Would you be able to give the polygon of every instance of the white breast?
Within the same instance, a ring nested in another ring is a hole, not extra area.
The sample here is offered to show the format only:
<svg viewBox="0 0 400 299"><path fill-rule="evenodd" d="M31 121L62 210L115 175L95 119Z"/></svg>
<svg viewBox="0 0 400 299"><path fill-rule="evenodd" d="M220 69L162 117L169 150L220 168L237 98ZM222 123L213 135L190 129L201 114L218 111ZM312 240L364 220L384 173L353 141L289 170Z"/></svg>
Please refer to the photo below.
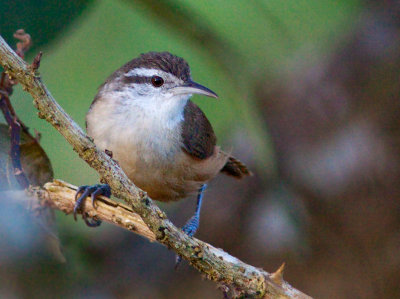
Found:
<svg viewBox="0 0 400 299"><path fill-rule="evenodd" d="M163 99L164 101L148 98L139 100L128 97L129 92L123 90L107 93L104 97L100 92L100 97L92 106L86 117L88 133L102 150L112 150L114 159L118 161L129 177L135 173L141 173L143 168L147 170L159 167L163 164L169 164L173 163L175 155L181 151L181 123L183 119L183 110L188 98L176 99Z"/></svg>

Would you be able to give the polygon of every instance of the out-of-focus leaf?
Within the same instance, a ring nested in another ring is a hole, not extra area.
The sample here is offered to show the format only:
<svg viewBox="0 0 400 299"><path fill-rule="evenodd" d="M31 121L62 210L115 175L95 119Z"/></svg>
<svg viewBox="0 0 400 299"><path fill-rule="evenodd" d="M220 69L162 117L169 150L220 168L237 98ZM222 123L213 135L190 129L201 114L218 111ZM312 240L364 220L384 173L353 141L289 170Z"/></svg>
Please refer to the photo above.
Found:
<svg viewBox="0 0 400 299"><path fill-rule="evenodd" d="M34 138L22 131L21 134L20 148L21 152L21 162L23 170L31 185L38 186L36 185L41 185L53 179L53 172L50 160L38 142ZM12 164L9 156L10 146L10 139L8 126L4 124L0 124L0 190L4 190L19 189L18 184L14 177Z"/></svg>
<svg viewBox="0 0 400 299"><path fill-rule="evenodd" d="M51 164L49 159L45 152L37 141L29 135L23 133L21 136L21 143L20 147L21 153L21 163L24 170L31 185L38 185L40 186L49 181L53 180L53 172Z"/></svg>
<svg viewBox="0 0 400 299"><path fill-rule="evenodd" d="M20 146L21 158L21 165L26 176L31 185L41 185L53 179L53 172L49 158L38 142L31 136L21 130ZM38 215L32 215L36 224L39 228L39 233L41 233L46 250L57 260L61 262L65 262L65 258L62 253L62 248L56 233L56 229L54 225L54 211L49 208L43 208ZM0 191L20 189L20 188L13 174L13 168L9 154L10 148L10 139L8 126L4 124L0 124Z"/></svg>

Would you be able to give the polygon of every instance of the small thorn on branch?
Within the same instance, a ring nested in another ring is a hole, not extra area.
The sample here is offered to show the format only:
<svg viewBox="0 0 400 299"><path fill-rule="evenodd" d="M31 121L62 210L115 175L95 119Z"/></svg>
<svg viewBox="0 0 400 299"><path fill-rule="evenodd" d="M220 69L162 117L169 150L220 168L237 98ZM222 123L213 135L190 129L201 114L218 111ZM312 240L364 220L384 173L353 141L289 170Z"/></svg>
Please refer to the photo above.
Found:
<svg viewBox="0 0 400 299"><path fill-rule="evenodd" d="M33 72L37 71L40 66L41 58L43 53L42 52L41 50L36 56L34 59L32 65L31 63L31 68Z"/></svg>
<svg viewBox="0 0 400 299"><path fill-rule="evenodd" d="M270 277L276 284L281 285L282 285L283 281L283 276L285 265L285 263L283 263L275 272L270 275Z"/></svg>
<svg viewBox="0 0 400 299"><path fill-rule="evenodd" d="M113 152L107 149L105 149L105 153L111 158L113 158Z"/></svg>

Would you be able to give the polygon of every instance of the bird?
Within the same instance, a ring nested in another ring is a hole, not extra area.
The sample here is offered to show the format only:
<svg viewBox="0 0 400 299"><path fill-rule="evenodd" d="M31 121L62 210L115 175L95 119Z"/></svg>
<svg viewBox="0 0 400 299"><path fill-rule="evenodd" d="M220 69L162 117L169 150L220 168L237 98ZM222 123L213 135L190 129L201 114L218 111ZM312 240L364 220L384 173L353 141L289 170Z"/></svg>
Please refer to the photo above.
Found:
<svg viewBox="0 0 400 299"><path fill-rule="evenodd" d="M167 52L148 52L130 61L111 74L99 88L86 116L86 126L88 134L99 148L112 153L112 158L117 161L130 180L137 186L146 192L151 199L162 201L176 201L197 193L197 201L195 213L182 228L189 236L193 236L199 226L200 212L204 192L209 181L221 173L240 179L252 174L245 164L220 148L211 124L201 109L189 99L196 94L218 99L217 94L208 88L193 81L188 63L184 59ZM100 220L88 219L82 208L85 198L91 195L93 206L98 195L111 196L111 188L105 184L97 184L91 186L85 185L78 188L76 195L76 202L74 210L74 218L79 211L88 226L99 226Z"/></svg>

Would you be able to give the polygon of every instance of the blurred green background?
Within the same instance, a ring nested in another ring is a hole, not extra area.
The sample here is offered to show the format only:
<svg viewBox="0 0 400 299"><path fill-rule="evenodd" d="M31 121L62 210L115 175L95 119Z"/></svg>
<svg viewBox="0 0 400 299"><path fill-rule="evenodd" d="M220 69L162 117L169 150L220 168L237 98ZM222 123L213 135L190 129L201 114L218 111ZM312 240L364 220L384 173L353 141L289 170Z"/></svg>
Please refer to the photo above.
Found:
<svg viewBox="0 0 400 299"><path fill-rule="evenodd" d="M222 177L215 179L207 192L198 237L256 266L273 271L286 261L286 279L297 288L316 298L399 298L400 235L399 184L399 66L399 4L395 1L266 1L196 1L192 0L134 1L0 1L0 33L11 45L15 44L11 33L22 27L31 35L35 45L25 58L30 62L38 51L44 51L40 72L45 83L61 106L81 125L98 87L110 73L141 53L152 51L168 51L184 58L189 62L194 80L218 92L219 101L195 96L194 101L203 109L213 125L221 144L250 166L256 175L241 182ZM46 254L41 242L33 238L36 230L25 230L27 220L21 214L9 230L6 219L17 219L4 212L0 243L0 296L14 298L36 297L123 298L222 298L214 283L202 280L200 275L186 265L174 272L174 254L163 247L106 224L97 229L87 228L82 221L74 222L72 217L57 213L57 224L67 263L59 264ZM97 183L98 177L76 154L61 136L44 121L38 118L30 96L17 86L11 100L19 116L26 124L42 133L41 144L50 158L56 177L77 185ZM194 199L161 206L177 225L182 225L194 210ZM18 211L13 205L8 211Z"/></svg>

